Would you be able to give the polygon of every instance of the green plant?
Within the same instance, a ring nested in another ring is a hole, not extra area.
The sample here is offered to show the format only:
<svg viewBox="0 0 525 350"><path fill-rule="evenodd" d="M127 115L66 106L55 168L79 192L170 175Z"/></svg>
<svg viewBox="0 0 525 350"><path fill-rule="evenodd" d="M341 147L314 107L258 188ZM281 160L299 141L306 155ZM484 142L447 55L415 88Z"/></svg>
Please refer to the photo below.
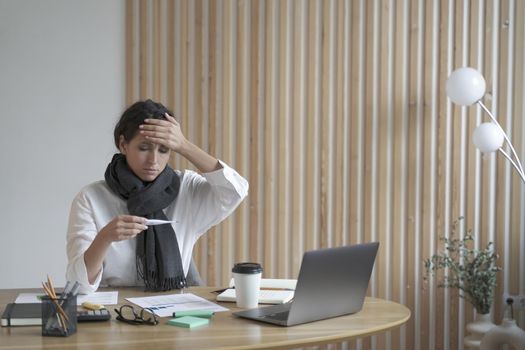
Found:
<svg viewBox="0 0 525 350"><path fill-rule="evenodd" d="M494 291L496 284L496 274L502 269L495 265L498 256L493 250L493 243L489 242L485 249L477 249L473 248L474 240L471 229L467 231L462 239L456 237L459 223L463 218L462 216L453 222L450 238L442 237L439 239L444 242L444 250L435 254L424 262L426 271L424 278L427 280L430 276L434 276L438 270L445 270L446 272L438 283L438 287L443 288L458 288L460 296L469 302L474 306L478 313L484 314L489 313L494 297Z"/></svg>

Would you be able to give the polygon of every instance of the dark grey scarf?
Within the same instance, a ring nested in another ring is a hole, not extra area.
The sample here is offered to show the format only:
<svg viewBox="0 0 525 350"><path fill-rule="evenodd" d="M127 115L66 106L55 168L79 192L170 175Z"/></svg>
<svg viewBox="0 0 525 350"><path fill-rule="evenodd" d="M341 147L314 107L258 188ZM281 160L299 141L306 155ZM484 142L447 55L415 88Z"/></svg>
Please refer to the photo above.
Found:
<svg viewBox="0 0 525 350"><path fill-rule="evenodd" d="M127 207L130 214L145 217L149 219L157 219L168 220L166 216L162 210L172 203L178 195L180 183L179 177L168 165L153 182L144 182L134 174L127 164L125 156L121 154L115 154L105 173L105 180L112 191L127 201ZM151 226L137 236L136 254L138 275L143 279L147 290L162 291L185 287L186 283L177 239L171 224Z"/></svg>

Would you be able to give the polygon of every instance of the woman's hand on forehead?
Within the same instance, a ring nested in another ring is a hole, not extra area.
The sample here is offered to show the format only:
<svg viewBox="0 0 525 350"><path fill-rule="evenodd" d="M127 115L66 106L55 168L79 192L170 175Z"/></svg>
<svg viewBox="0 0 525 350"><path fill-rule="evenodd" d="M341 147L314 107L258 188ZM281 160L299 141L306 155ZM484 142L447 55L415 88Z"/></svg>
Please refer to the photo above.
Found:
<svg viewBox="0 0 525 350"><path fill-rule="evenodd" d="M158 119L145 119L145 124L140 125L140 134L144 136L147 140L164 146L176 152L180 152L186 141L179 124L173 116L171 116L167 113L165 113L166 120Z"/></svg>

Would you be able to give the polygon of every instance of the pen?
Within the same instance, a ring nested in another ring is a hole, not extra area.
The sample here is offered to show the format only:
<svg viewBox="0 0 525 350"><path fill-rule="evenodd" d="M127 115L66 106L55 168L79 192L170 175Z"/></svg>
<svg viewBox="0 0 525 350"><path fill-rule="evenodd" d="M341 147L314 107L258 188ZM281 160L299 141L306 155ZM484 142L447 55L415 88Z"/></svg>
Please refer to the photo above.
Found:
<svg viewBox="0 0 525 350"><path fill-rule="evenodd" d="M265 287L263 288L259 288L262 290L267 290L284 291L294 291L294 289L286 288L273 288Z"/></svg>
<svg viewBox="0 0 525 350"><path fill-rule="evenodd" d="M294 289L286 288L277 288L265 287L261 287L260 290L266 290L285 291L294 291ZM235 285L231 287L213 291L210 293L214 293L219 294L224 292L229 289L235 289Z"/></svg>
<svg viewBox="0 0 525 350"><path fill-rule="evenodd" d="M67 296L67 295L69 292L69 288L71 285L69 281L67 281L63 289L63 290L62 294L66 296Z"/></svg>
<svg viewBox="0 0 525 350"><path fill-rule="evenodd" d="M226 290L231 289L235 289L234 285L233 287L230 287L226 288L213 291L210 293L215 293L219 294L226 291Z"/></svg>
<svg viewBox="0 0 525 350"><path fill-rule="evenodd" d="M181 311L173 312L173 317L177 317L190 316L205 318L211 318L214 314L214 312L209 310L188 310L186 311Z"/></svg>
<svg viewBox="0 0 525 350"><path fill-rule="evenodd" d="M69 293L71 295L76 295L78 291L78 290L80 287L80 285L78 281L76 281L71 289Z"/></svg>

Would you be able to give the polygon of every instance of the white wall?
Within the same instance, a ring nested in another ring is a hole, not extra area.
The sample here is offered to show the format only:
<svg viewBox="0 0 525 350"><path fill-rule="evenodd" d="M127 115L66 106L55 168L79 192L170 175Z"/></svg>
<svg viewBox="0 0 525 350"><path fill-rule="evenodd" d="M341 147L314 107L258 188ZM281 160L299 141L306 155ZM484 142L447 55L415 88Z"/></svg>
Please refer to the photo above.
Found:
<svg viewBox="0 0 525 350"><path fill-rule="evenodd" d="M112 141L112 128L125 107L125 8L123 0L0 0L0 248L0 288L39 287L48 273L58 287L64 284L66 263L65 238L70 202L82 186L102 178L106 166L115 150Z"/></svg>

